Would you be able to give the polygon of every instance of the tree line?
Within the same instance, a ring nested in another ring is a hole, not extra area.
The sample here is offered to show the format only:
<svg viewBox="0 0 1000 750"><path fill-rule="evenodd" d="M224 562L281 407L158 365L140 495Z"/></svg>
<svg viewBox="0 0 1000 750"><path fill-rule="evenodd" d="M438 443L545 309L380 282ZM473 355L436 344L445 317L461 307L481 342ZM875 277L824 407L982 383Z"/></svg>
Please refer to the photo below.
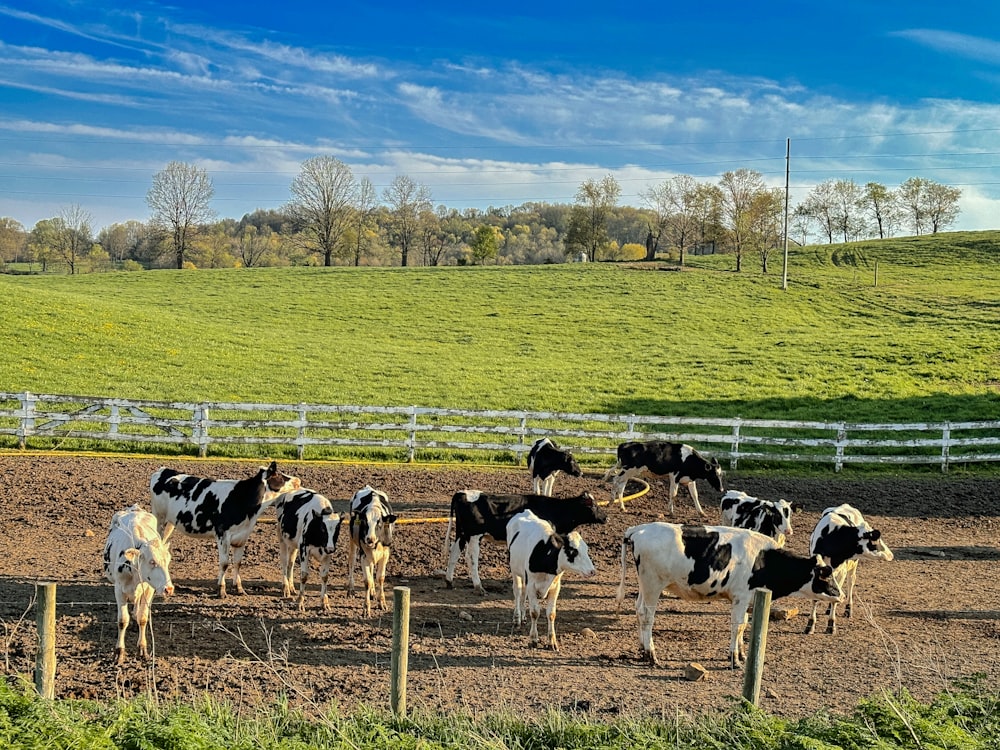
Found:
<svg viewBox="0 0 1000 750"><path fill-rule="evenodd" d="M530 202L521 205L462 210L434 204L428 187L400 174L379 194L368 177L356 177L349 166L333 157L319 156L306 160L290 185L291 199L279 209L259 209L238 219L218 218L211 208L215 190L208 172L194 165L173 161L154 176L146 198L151 218L112 224L94 233L92 216L76 203L65 207L53 218L41 220L29 230L12 218L0 218L0 268L23 263L31 270L99 271L112 269L249 267L302 265L411 266L554 263L569 260L652 260L666 257L683 265L687 253L731 253L740 272L745 257L754 258L765 274L772 254L783 246L786 215L790 240L806 245L814 236L829 243L895 235L936 233L953 225L958 217L960 190L919 177L911 177L894 190L873 181L861 186L852 180L832 180L816 185L795 208L785 207L785 190L767 186L761 173L747 168L726 172L715 182L700 181L689 175L677 175L640 193L642 207L619 206L621 190L613 176L582 182L571 205Z"/></svg>

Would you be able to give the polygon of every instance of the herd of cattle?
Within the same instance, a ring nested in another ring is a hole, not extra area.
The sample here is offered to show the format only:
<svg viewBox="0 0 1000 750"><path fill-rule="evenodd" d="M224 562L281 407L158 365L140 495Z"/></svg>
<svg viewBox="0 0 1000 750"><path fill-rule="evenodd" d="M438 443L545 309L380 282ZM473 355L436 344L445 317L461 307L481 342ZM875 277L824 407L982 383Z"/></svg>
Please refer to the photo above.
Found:
<svg viewBox="0 0 1000 750"><path fill-rule="evenodd" d="M749 607L756 590L769 590L774 598L796 596L814 601L806 632L814 632L819 602L828 603L828 633L836 633L836 606L846 598L845 616L850 616L858 560L893 560L892 552L858 510L847 504L825 509L811 536L808 555L798 555L783 548L797 504L759 499L735 490L724 491L723 473L717 459L706 459L689 445L660 441L619 444L616 462L603 477L612 484L612 501L624 506L624 491L629 479L650 476L667 480L671 514L679 486L686 486L697 511L703 516L694 481L704 480L721 493L722 525L682 525L658 521L628 527L621 542L621 575L616 599L623 602L630 557L638 578L636 605L640 649L654 664L658 664L652 634L655 611L663 591L686 600L729 599L731 604L730 664L736 669L745 659L744 635ZM330 500L272 464L241 480L215 480L159 468L150 478L151 512L136 505L113 515L104 551L104 572L114 585L118 614L117 660L123 662L130 603L139 632L139 655L149 657L146 634L154 595L171 595L169 539L176 528L195 537L214 537L218 550L218 596L225 597L229 568L237 594L243 594L240 568L246 543L265 509L277 509L283 598L294 598L294 562L299 561L298 605L301 611L312 559L320 568L322 610L329 610L328 579L342 524L347 524L348 591L353 593L355 568L360 562L365 581L365 613L370 617L374 600L385 611L384 581L396 519L386 494L367 485L354 494L344 515L335 512ZM478 567L480 540L485 536L507 544L513 586L515 623L530 615L530 644L537 644L542 601L546 603L549 646L556 650L555 611L563 573L570 571L589 578L596 571L578 527L607 522L607 513L588 491L575 497L553 498L554 481L560 473L583 476L571 453L544 437L536 442L527 456L534 494L491 494L475 490L461 490L452 497L445 536L446 586L453 587L456 564L464 552L473 587L483 593Z"/></svg>

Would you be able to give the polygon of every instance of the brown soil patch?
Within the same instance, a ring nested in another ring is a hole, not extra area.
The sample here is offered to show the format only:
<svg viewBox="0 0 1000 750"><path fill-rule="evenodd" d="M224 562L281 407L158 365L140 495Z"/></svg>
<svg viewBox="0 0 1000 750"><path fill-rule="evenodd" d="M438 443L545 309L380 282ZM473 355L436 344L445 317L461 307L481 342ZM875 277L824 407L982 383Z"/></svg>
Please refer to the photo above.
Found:
<svg viewBox="0 0 1000 750"><path fill-rule="evenodd" d="M314 570L305 614L281 599L275 525L266 515L251 538L242 574L249 594L220 600L213 595L217 555L212 541L175 535L173 543L175 596L154 604L153 632L156 660L150 665L135 657L135 625L126 636L130 658L122 668L112 663L116 631L113 590L101 575L101 551L111 514L137 501L148 507L148 478L163 463L196 475L233 478L249 475L256 465L243 462L15 455L0 457L0 617L5 673L31 676L36 648L32 603L36 581L57 582L58 696L109 699L155 690L161 699L206 693L239 706L271 701L282 692L298 707L388 705L392 615L363 618L360 597L345 594L346 560L337 573L330 614L320 613ZM481 569L488 595L474 595L461 562L455 590L446 590L441 576L444 523L399 525L387 583L412 589L408 698L410 707L434 711L511 709L531 715L548 706L585 709L593 715L694 713L727 707L742 691L742 673L728 670L729 604L661 600L654 633L663 667L655 668L639 659L633 602L635 582L619 616L614 601L622 530L649 520L698 521L689 501L682 497L676 517L665 520L665 489L655 482L648 494L630 503L626 514L613 510L606 526L582 528L599 572L596 580L565 579L558 606L559 653L527 647L526 630L511 626L512 603L504 548L485 543ZM778 600L776 607L799 609L799 615L770 623L761 705L769 713L795 718L822 709L846 712L865 696L901 687L926 700L957 678L982 673L994 685L1000 672L1000 579L997 575L1000 487L996 480L963 476L868 480L744 478L733 472L727 485L761 496L804 501L808 510L797 516L789 547L802 553L822 508L846 501L861 509L898 555L894 563L861 565L853 619L839 618L840 634L802 635L809 607L799 600ZM280 465L345 508L347 498L366 483L384 490L403 518L441 517L457 489L521 492L531 489L526 470L474 470L284 462ZM609 487L591 476L557 481L556 495L589 490L606 499ZM711 523L718 522L717 492L699 487ZM690 661L704 665L708 676L694 683L683 678Z"/></svg>

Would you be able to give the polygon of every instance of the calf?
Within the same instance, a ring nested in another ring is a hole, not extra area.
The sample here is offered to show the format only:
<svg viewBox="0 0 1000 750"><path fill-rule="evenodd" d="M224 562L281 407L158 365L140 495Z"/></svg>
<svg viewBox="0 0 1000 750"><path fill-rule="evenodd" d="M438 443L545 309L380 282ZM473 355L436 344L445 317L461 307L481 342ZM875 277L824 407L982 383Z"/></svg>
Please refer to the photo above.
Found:
<svg viewBox="0 0 1000 750"><path fill-rule="evenodd" d="M378 583L379 606L381 610L387 610L384 588L385 571L389 557L394 527L397 516L393 515L386 494L367 486L356 493L351 501L349 522L348 591L354 593L354 569L357 557L362 556L361 564L366 584L365 614L370 618L376 578Z"/></svg>
<svg viewBox="0 0 1000 750"><path fill-rule="evenodd" d="M297 489L301 486L298 478L280 472L273 460L268 468L261 467L255 475L241 480L218 480L188 475L163 467L151 475L152 512L156 516L160 533L164 541L168 541L176 527L188 535L199 537L208 536L215 538L218 547L219 565L217 586L219 598L227 596L225 576L231 562L235 587L238 594L245 594L239 572L245 546L258 518L281 493Z"/></svg>
<svg viewBox="0 0 1000 750"><path fill-rule="evenodd" d="M125 636L130 620L127 605L133 604L134 617L139 630L138 651L143 658L149 658L146 630L151 618L151 604L154 594L172 594L174 589L169 572L171 557L169 549L158 534L156 517L134 504L128 509L115 513L111 521L103 553L103 568L105 577L114 584L118 618L118 635L115 660L120 664L125 660Z"/></svg>
<svg viewBox="0 0 1000 750"><path fill-rule="evenodd" d="M799 503L791 503L782 499L774 501L758 499L738 490L729 490L723 496L721 502L721 521L723 525L753 530L774 538L780 546L784 545L786 536L792 536L792 513L801 511L802 507Z"/></svg>
<svg viewBox="0 0 1000 750"><path fill-rule="evenodd" d="M604 481L612 480L612 502L617 501L624 511L624 490L629 479L643 476L668 477L669 511L672 515L679 485L686 485L699 515L705 515L699 503L695 480L704 479L718 491L723 492L723 472L717 458L706 459L689 445L664 441L655 440L644 442L624 442L617 447L617 462L604 475Z"/></svg>
<svg viewBox="0 0 1000 750"><path fill-rule="evenodd" d="M881 539L880 531L871 527L857 509L847 504L842 505L825 509L810 538L810 553L822 556L834 569L836 581L844 589L846 601L844 616L849 618L852 612L853 592L856 580L856 573L859 560L870 560L893 561L894 554ZM827 633L836 634L836 617L837 601L828 606ZM804 633L810 634L814 632L817 619L817 607L815 603Z"/></svg>
<svg viewBox="0 0 1000 750"><path fill-rule="evenodd" d="M452 497L444 544L447 558L446 585L451 589L458 559L464 550L474 589L481 594L485 593L479 575L478 566L480 542L483 535L501 543L507 540L507 525L513 516L527 509L552 524L556 533L565 534L584 524L607 522L607 513L599 507L590 493L568 498L554 498L532 494L489 494L476 490L461 490ZM453 525L455 529L455 541L448 546Z"/></svg>
<svg viewBox="0 0 1000 750"><path fill-rule="evenodd" d="M587 578L594 576L596 572L589 555L587 546L579 533L557 534L551 523L543 520L528 509L513 517L507 524L507 543L513 583L514 609L514 623L523 623L525 600L530 612L531 623L529 644L535 646L539 641L537 623L540 613L539 599L547 601L548 640L552 650L559 650L555 629L556 606L563 573L569 569Z"/></svg>
<svg viewBox="0 0 1000 750"><path fill-rule="evenodd" d="M551 497L555 480L560 473L565 473L574 477L582 477L582 472L578 464L568 450L559 448L555 442L546 437L538 440L534 443L528 454L528 466L532 479L532 493Z"/></svg>
<svg viewBox="0 0 1000 750"><path fill-rule="evenodd" d="M757 532L723 526L696 526L655 522L631 527L625 531L621 551L621 579L617 594L619 606L625 595L626 553L630 550L637 570L638 586L636 609L641 651L658 665L652 634L656 608L663 589L684 600L728 599L732 602L731 619L730 664L734 669L743 662L746 653L743 638L747 623L747 612L756 589L770 590L774 599L791 595L822 601L839 601L842 593L834 578L833 568L816 555L809 557L797 555L779 547L776 541Z"/></svg>
<svg viewBox="0 0 1000 750"><path fill-rule="evenodd" d="M300 562L298 605L300 611L304 610L304 596L311 558L316 558L320 566L321 589L320 593L322 611L329 611L327 588L329 570L337 544L342 517L333 511L330 501L322 495L310 489L300 489L289 493L282 494L275 500L283 587L282 597L289 600L293 595L293 570L297 556Z"/></svg>

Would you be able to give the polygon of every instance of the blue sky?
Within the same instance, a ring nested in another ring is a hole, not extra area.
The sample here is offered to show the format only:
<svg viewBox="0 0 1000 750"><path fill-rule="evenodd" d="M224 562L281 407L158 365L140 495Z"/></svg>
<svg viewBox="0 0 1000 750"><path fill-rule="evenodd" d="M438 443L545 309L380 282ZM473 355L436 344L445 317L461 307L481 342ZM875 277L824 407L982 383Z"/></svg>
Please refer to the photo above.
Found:
<svg viewBox="0 0 1000 750"><path fill-rule="evenodd" d="M958 229L1000 228L1000 3L958 1L673 3L398 3L208 2L134 3L123 9L92 0L0 2L0 213L29 227L75 204L92 214L95 230L114 222L150 217L145 200L153 175L172 160L194 163L208 171L214 183L217 215L237 218L258 208L281 208L303 160L323 153L337 157L381 190L401 173L428 187L435 205L482 208L535 201L570 203L583 180L613 174L623 189L621 203L640 206L642 191L680 172L713 182L725 171L744 167L759 170L771 185L784 186L785 138L791 138L792 204L819 182L835 178L895 185L917 175L963 189Z"/></svg>

